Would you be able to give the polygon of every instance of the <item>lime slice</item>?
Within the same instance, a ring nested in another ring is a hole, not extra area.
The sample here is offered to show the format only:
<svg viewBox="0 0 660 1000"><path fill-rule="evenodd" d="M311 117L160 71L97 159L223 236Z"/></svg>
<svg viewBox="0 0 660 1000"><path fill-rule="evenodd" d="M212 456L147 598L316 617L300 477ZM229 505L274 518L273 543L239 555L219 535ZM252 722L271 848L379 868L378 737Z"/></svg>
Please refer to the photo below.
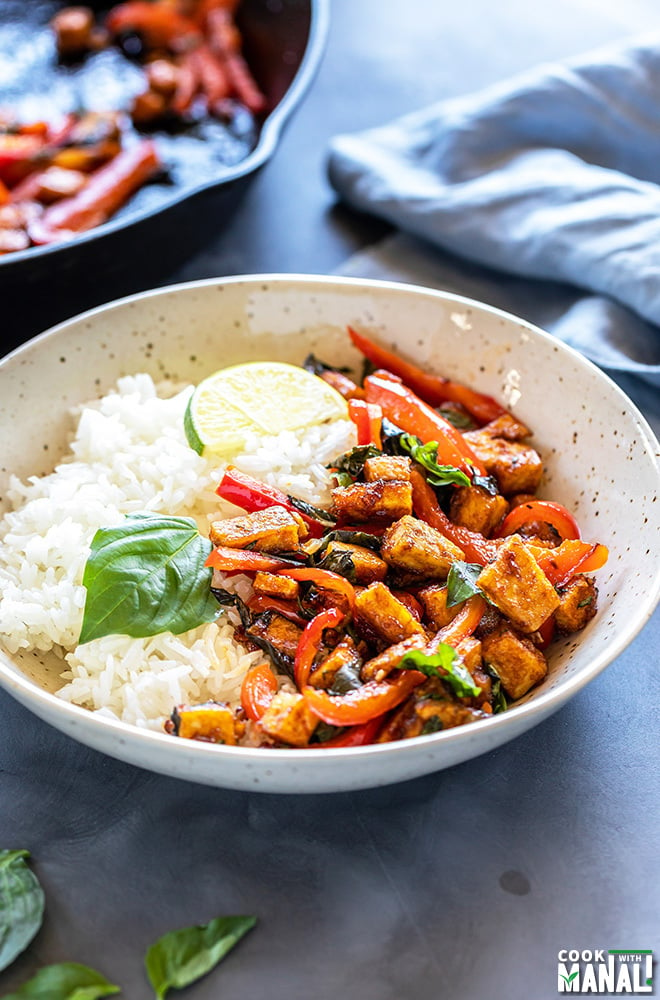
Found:
<svg viewBox="0 0 660 1000"><path fill-rule="evenodd" d="M296 366L274 362L255 362L230 367L215 373L200 383L192 394L185 415L184 426L187 439L192 448L200 454L213 454L223 457L238 453L244 446L249 433L272 435L285 430L296 430L347 417L347 403L338 392L321 379Z"/></svg>

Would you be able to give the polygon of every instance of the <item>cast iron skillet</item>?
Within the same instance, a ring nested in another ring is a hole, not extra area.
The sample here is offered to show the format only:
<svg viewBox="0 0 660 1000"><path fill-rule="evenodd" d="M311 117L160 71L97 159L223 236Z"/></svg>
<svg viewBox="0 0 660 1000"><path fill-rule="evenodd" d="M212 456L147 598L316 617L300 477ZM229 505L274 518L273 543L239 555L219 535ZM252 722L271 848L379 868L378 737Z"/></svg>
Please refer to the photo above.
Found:
<svg viewBox="0 0 660 1000"><path fill-rule="evenodd" d="M242 0L236 19L242 32L245 56L269 104L267 114L257 121L247 112L239 114L230 127L210 120L173 135L162 132L153 133L169 172L165 182L146 185L112 220L70 241L0 256L0 290L63 280L108 281L128 267L146 266L152 278L193 250L211 224L216 230L231 213L247 181L272 155L283 127L309 85L319 63L325 41L329 0ZM0 0L0 107L16 108L37 119L81 103L93 110L127 105L141 84L141 72L115 48L74 65L58 66L48 21L63 0ZM90 4L101 11L111 5L107 2Z"/></svg>

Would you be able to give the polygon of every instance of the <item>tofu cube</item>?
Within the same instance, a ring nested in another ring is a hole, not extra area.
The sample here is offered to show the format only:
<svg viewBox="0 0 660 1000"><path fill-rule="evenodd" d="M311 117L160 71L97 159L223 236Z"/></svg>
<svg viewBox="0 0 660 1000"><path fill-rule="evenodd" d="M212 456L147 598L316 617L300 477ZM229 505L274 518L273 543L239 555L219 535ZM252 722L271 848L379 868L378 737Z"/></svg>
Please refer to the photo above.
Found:
<svg viewBox="0 0 660 1000"><path fill-rule="evenodd" d="M297 516L280 506L274 506L246 515L211 523L210 536L213 545L234 548L244 548L248 545L253 545L256 550L263 552L290 552L298 549L301 536L300 520Z"/></svg>
<svg viewBox="0 0 660 1000"><path fill-rule="evenodd" d="M410 479L411 467L411 461L408 457L402 456L380 455L367 459L363 468L364 479L368 482L375 482L381 480L394 480L405 481Z"/></svg>
<svg viewBox="0 0 660 1000"><path fill-rule="evenodd" d="M267 572L261 571L256 573L253 584L253 590L257 593L275 597L285 600L296 600L299 594L300 587L298 582L287 577Z"/></svg>
<svg viewBox="0 0 660 1000"><path fill-rule="evenodd" d="M309 685L319 688L327 688L331 686L337 673L342 667L360 664L361 657L353 640L348 635L331 651L329 655L318 664L309 676Z"/></svg>
<svg viewBox="0 0 660 1000"><path fill-rule="evenodd" d="M486 596L520 631L528 633L536 631L541 625L559 606L560 600L554 588L538 565L533 555L517 535L511 535L499 549L496 559L485 567L478 577L476 583Z"/></svg>
<svg viewBox="0 0 660 1000"><path fill-rule="evenodd" d="M447 586L439 584L431 584L418 591L418 596L425 610L425 616L434 629L438 630L449 624L461 609L460 604L447 609Z"/></svg>
<svg viewBox="0 0 660 1000"><path fill-rule="evenodd" d="M333 553L339 554L343 552L349 553L355 570L355 579L358 584L367 585L373 582L384 580L388 570L387 564L374 552L364 547L348 543L333 541L326 546L324 557Z"/></svg>
<svg viewBox="0 0 660 1000"><path fill-rule="evenodd" d="M389 645L413 635L426 635L425 630L408 608L392 594L384 584L377 582L358 593L356 597L356 612L359 620L364 621L368 627Z"/></svg>
<svg viewBox="0 0 660 1000"><path fill-rule="evenodd" d="M426 523L411 516L404 516L388 529L383 536L381 551L382 558L395 569L414 573L427 578L445 579L453 562L464 559L464 552L440 532Z"/></svg>
<svg viewBox="0 0 660 1000"><path fill-rule="evenodd" d="M405 653L413 649L423 649L427 642L427 636L422 633L417 633L389 647L371 659L364 663L361 672L361 679L366 682L372 680L381 681L391 673L398 665Z"/></svg>
<svg viewBox="0 0 660 1000"><path fill-rule="evenodd" d="M307 745L319 722L318 717L310 710L301 694L281 691L275 694L269 706L261 718L259 724L264 732L273 740L294 746L303 747Z"/></svg>
<svg viewBox="0 0 660 1000"><path fill-rule="evenodd" d="M536 648L529 639L518 634L504 625L500 625L482 639L482 654L484 662L492 666L500 678L503 687L507 695L514 700L520 698L547 675L547 662L542 652Z"/></svg>
<svg viewBox="0 0 660 1000"><path fill-rule="evenodd" d="M493 495L481 486L461 486L453 491L450 503L449 514L452 521L456 524L489 537L505 516L509 507L507 500L500 494Z"/></svg>
<svg viewBox="0 0 660 1000"><path fill-rule="evenodd" d="M243 734L244 727L238 723L231 708L225 704L210 702L202 705L189 707L179 705L172 717L176 734L181 738L200 740L207 742L229 745L237 745L238 737Z"/></svg>
<svg viewBox="0 0 660 1000"><path fill-rule="evenodd" d="M512 440L502 437L494 437L488 431L488 426L478 431L466 432L465 437L477 457L484 465L488 473L496 478L501 493L505 496L523 492L534 493L538 487L543 473L543 465L540 457L534 448L517 440Z"/></svg>
<svg viewBox="0 0 660 1000"><path fill-rule="evenodd" d="M598 592L593 579L589 577L578 575L559 591L560 603L555 613L555 620L558 631L562 633L570 633L583 629L596 613Z"/></svg>
<svg viewBox="0 0 660 1000"><path fill-rule="evenodd" d="M333 490L330 513L343 523L358 523L372 520L383 521L392 521L412 512L412 487L409 481L392 480L367 483L355 483L346 487L339 487Z"/></svg>

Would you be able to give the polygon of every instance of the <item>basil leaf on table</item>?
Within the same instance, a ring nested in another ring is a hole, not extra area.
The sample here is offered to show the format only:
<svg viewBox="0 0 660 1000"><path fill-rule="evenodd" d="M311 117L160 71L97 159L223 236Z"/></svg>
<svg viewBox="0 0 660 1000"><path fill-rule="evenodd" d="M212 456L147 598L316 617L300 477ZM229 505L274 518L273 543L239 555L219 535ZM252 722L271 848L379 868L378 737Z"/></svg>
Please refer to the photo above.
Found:
<svg viewBox="0 0 660 1000"><path fill-rule="evenodd" d="M411 650L405 653L398 665L398 669L414 669L420 671L429 677L438 677L452 688L453 692L459 697L477 697L482 689L475 685L474 680L453 647L441 642L436 652L431 654L425 653L421 650Z"/></svg>
<svg viewBox="0 0 660 1000"><path fill-rule="evenodd" d="M454 466L437 464L438 441L431 441L423 444L419 438L411 434L405 433L400 436L400 445L412 458L416 462L426 470L428 483L437 487L452 485L471 486L471 481L466 474Z"/></svg>
<svg viewBox="0 0 660 1000"><path fill-rule="evenodd" d="M205 925L190 927L165 934L149 948L145 960L147 974L159 1000L172 988L180 989L192 983L213 969L238 942L257 923L254 916L229 916L216 918Z"/></svg>
<svg viewBox="0 0 660 1000"><path fill-rule="evenodd" d="M24 861L31 856L27 850L0 850L0 970L7 968L20 953L25 949L41 927L44 907L44 894L36 877Z"/></svg>
<svg viewBox="0 0 660 1000"><path fill-rule="evenodd" d="M457 561L451 564L447 579L447 592L446 607L450 608L459 604L471 597L477 595L484 596L476 581L484 567L479 564L469 563L462 561Z"/></svg>
<svg viewBox="0 0 660 1000"><path fill-rule="evenodd" d="M124 634L138 639L167 631L178 634L216 619L221 611L210 590L212 569L203 565L212 548L211 542L200 535L193 519L148 513L129 514L123 524L98 530L94 536L82 583L88 589L79 643L112 634Z"/></svg>
<svg viewBox="0 0 660 1000"><path fill-rule="evenodd" d="M16 991L3 997L2 1000L62 1000L93 1000L119 993L120 987L109 982L103 975L88 967L75 963L61 963L44 967Z"/></svg>

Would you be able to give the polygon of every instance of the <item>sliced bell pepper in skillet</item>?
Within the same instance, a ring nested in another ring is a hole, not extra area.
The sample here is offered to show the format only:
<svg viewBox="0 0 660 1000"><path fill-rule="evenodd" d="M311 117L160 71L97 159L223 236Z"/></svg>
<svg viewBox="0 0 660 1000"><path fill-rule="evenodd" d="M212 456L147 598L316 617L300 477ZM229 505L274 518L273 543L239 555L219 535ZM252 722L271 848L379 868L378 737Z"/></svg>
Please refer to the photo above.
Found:
<svg viewBox="0 0 660 1000"><path fill-rule="evenodd" d="M356 347L369 360L378 367L385 369L400 377L405 384L423 400L431 406L437 406L444 402L460 403L479 423L485 424L507 412L494 398L477 392L463 385L442 377L425 372L413 364L404 361L396 355L372 341L348 326L349 336Z"/></svg>
<svg viewBox="0 0 660 1000"><path fill-rule="evenodd" d="M376 403L381 407L383 415L403 430L416 436L424 443L431 441L438 442L437 459L439 464L451 465L471 476L473 467L483 476L487 472L459 431L402 383L372 375L365 379L364 384L367 402Z"/></svg>

